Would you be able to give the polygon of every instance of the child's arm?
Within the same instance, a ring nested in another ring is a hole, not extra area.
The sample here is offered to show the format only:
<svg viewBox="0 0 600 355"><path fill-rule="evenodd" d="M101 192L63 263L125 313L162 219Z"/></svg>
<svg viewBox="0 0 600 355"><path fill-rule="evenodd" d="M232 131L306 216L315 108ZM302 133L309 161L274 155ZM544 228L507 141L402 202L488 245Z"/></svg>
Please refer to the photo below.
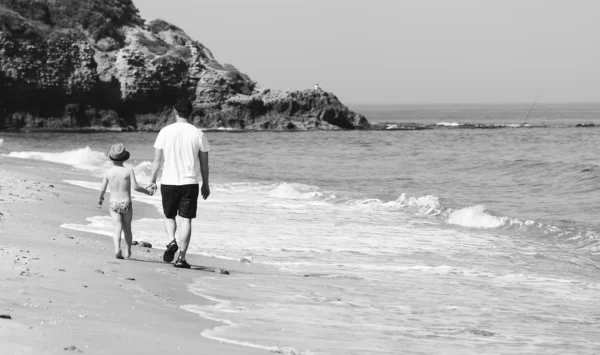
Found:
<svg viewBox="0 0 600 355"><path fill-rule="evenodd" d="M133 168L129 168L131 179L131 185L134 190L139 192L144 193L148 195L152 195L152 193L147 189L139 185L136 179L135 174Z"/></svg>
<svg viewBox="0 0 600 355"><path fill-rule="evenodd" d="M107 174L104 174L102 184L100 190L98 202L101 206L104 200L104 195L106 191L108 184L108 179L106 175Z"/></svg>

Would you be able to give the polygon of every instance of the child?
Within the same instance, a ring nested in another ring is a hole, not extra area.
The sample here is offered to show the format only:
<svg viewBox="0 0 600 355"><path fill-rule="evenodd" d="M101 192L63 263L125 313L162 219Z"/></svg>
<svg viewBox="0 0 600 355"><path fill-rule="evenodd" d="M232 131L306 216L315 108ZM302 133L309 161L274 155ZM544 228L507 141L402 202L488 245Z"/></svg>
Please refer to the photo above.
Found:
<svg viewBox="0 0 600 355"><path fill-rule="evenodd" d="M113 234L115 250L115 255L117 259L124 259L120 248L121 240L121 233L123 230L125 240L127 244L126 258L130 258L131 254L132 236L131 228L132 216L131 187L136 191L151 195L152 193L137 183L134 172L132 168L123 166L123 162L129 159L130 155L123 144L119 143L112 146L107 153L108 158L113 162L113 166L104 174L98 202L101 206L102 205L107 187L110 183L111 197L111 201L109 205L110 212L114 225L114 234Z"/></svg>

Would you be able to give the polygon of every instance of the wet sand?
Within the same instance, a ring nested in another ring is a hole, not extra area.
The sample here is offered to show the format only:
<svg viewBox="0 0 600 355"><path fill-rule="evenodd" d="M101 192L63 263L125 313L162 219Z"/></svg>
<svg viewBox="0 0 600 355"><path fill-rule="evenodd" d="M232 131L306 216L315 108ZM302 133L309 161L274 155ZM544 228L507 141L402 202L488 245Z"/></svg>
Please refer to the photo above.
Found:
<svg viewBox="0 0 600 355"><path fill-rule="evenodd" d="M188 255L188 261L193 265L191 270L176 269L170 264L162 262L162 250L133 246L130 260L116 260L113 255L111 238L59 228L62 223L85 223L86 217L108 213L104 205L100 211L97 202L97 193L64 183L63 180L85 179L68 167L56 164L0 157L0 354L57 354L74 353L97 354L162 354L174 352L182 354L267 354L267 351L221 343L203 338L200 334L205 329L221 325L183 310L181 306L204 302L186 289L196 279L204 276L229 277L217 271L224 268L230 272L260 273L271 272L254 265L192 255ZM134 219L144 217L161 218L154 207L134 201ZM194 222L194 226L201 228L201 222Z"/></svg>

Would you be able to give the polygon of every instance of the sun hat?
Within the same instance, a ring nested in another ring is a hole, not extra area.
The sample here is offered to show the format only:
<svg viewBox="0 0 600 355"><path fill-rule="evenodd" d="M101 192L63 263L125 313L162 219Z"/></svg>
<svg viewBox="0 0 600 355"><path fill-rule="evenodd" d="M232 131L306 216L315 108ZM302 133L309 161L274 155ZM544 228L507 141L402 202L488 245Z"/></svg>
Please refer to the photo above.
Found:
<svg viewBox="0 0 600 355"><path fill-rule="evenodd" d="M107 153L108 158L109 158L113 161L125 161L129 159L130 155L130 153L126 150L124 145L122 143L118 143L113 145Z"/></svg>

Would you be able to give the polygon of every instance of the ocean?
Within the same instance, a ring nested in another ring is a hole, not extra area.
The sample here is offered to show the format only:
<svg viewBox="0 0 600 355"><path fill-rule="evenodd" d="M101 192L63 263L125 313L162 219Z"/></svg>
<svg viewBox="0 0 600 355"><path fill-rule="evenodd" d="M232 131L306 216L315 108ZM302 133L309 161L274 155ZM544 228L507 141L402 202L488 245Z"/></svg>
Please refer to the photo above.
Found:
<svg viewBox="0 0 600 355"><path fill-rule="evenodd" d="M388 129L373 131L247 132L209 131L211 196L199 204L199 218L195 221L190 252L235 260L245 257L280 270L278 275L234 274L227 277L200 276L187 289L210 303L182 305L182 309L222 322L222 326L201 332L204 337L289 354L596 354L600 352L600 219L600 167L599 162L600 104L537 105L525 121L529 105L457 105L359 106L351 107ZM156 133L0 133L0 155L57 162L90 175L85 181L72 181L94 200L107 162L104 153L115 142L125 142L140 183L148 182ZM135 239L148 241L161 248L166 243L161 220L135 215L133 227ZM62 227L111 236L110 218L107 213L89 217L86 224ZM160 207L160 196L148 197L134 192L134 200Z"/></svg>

